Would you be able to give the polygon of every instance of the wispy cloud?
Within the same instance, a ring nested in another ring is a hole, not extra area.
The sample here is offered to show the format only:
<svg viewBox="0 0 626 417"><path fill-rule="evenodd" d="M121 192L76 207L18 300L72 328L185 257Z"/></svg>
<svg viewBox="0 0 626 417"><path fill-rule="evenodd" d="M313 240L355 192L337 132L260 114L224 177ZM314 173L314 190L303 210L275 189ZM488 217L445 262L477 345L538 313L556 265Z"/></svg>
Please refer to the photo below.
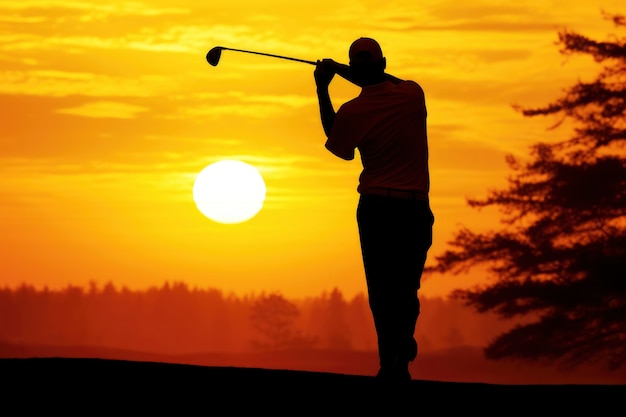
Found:
<svg viewBox="0 0 626 417"><path fill-rule="evenodd" d="M76 107L60 109L58 109L57 113L86 117L99 118L133 119L137 114L150 110L146 107L136 106L120 102L106 101L89 102Z"/></svg>
<svg viewBox="0 0 626 417"><path fill-rule="evenodd" d="M40 14L45 16L56 15L50 11L59 10L72 11L81 11L83 16L82 20L87 21L98 18L103 19L109 16L114 15L149 16L157 16L175 14L186 14L190 12L188 8L164 7L157 7L153 5L149 7L140 2L132 1L127 1L111 3L104 3L97 1L55 0L22 0L18 2L8 1L0 1L0 10L7 12L28 12L32 14Z"/></svg>
<svg viewBox="0 0 626 417"><path fill-rule="evenodd" d="M177 116L194 117L203 116L207 116L213 119L217 119L226 116L240 116L245 118L249 117L259 119L264 119L270 117L274 117L280 114L284 108L280 106L274 105L255 104L243 106L239 104L232 104L228 105L202 105L191 107L183 107L179 109L176 116L167 116L173 118L177 118Z"/></svg>
<svg viewBox="0 0 626 417"><path fill-rule="evenodd" d="M110 96L145 97L156 95L169 88L170 82L165 76L145 75L134 78L93 73L53 70L0 71L0 94L19 94L39 96L65 97L71 95L77 95L97 97L102 96Z"/></svg>
<svg viewBox="0 0 626 417"><path fill-rule="evenodd" d="M225 116L235 116L250 117L260 119L264 119L277 116L290 109L296 109L315 104L315 97L289 94L281 95L247 95L240 92L226 92L228 93L211 95L213 103L191 106L184 106L179 109L176 116L169 116L174 118L180 116L187 117L208 116L212 118L219 118ZM224 103L227 99L229 103Z"/></svg>

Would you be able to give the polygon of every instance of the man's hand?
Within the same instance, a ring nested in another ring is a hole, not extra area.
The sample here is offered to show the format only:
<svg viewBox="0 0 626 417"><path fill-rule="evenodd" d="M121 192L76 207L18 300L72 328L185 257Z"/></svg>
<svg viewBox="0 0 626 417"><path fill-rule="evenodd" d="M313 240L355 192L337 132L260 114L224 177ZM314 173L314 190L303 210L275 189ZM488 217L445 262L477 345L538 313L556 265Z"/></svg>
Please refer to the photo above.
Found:
<svg viewBox="0 0 626 417"><path fill-rule="evenodd" d="M318 88L327 89L330 83L336 74L336 70L337 64L334 60L330 59L323 59L322 61L318 60L316 66L314 73L315 82Z"/></svg>

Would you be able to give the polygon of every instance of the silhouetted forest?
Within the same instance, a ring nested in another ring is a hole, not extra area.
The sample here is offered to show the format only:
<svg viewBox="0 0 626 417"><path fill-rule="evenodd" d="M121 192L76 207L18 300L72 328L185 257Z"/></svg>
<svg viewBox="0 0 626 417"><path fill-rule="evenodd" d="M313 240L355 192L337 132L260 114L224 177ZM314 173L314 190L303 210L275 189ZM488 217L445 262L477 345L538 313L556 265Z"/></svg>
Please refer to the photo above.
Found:
<svg viewBox="0 0 626 417"><path fill-rule="evenodd" d="M37 289L29 285L0 289L0 341L23 344L99 346L168 354L180 354L204 352L244 352L290 348L337 349L375 351L377 342L366 296L361 294L347 300L338 289L307 298L290 300L278 293L251 295L240 297L225 294L218 289L189 288L185 283L166 283L159 287L133 291L125 287L117 288L111 283L102 286L92 283L88 288L69 286L62 290ZM488 314L479 314L457 300L421 297L422 311L416 332L421 352L431 351L465 345L481 347L498 334L516 324Z"/></svg>

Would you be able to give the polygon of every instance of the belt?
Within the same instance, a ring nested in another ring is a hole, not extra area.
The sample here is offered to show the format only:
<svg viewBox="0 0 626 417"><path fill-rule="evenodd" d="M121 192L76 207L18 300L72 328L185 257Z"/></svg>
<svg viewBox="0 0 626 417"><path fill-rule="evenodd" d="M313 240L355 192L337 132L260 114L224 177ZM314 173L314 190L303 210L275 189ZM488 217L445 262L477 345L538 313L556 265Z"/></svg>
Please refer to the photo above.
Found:
<svg viewBox="0 0 626 417"><path fill-rule="evenodd" d="M362 194L365 195L370 195L383 196L393 198L403 199L410 200L420 200L427 201L428 197L427 193L423 191L413 190L405 190L386 188L369 188L364 190Z"/></svg>

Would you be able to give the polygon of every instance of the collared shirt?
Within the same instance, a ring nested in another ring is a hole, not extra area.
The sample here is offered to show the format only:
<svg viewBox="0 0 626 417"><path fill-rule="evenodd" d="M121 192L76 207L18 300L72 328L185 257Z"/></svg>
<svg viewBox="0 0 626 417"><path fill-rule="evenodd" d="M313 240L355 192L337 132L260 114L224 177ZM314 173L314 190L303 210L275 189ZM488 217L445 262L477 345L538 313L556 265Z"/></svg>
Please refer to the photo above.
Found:
<svg viewBox="0 0 626 417"><path fill-rule="evenodd" d="M359 151L363 168L359 180L357 191L362 194L367 194L367 190L373 188L386 188L398 190L410 190L428 193L429 189L428 151L426 121L427 114L424 93L421 87L415 81L405 81L395 84L390 81L363 88L359 96L343 104L336 114L331 132L325 144L326 148L338 157L348 160L354 159L355 149Z"/></svg>

